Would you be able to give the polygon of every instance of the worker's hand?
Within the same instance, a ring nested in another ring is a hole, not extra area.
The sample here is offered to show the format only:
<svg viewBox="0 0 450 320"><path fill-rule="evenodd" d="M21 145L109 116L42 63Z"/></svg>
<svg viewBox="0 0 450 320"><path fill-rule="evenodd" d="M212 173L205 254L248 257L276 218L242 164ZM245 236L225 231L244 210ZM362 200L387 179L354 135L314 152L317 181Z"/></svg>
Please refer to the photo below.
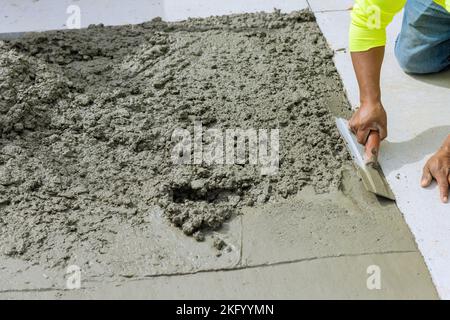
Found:
<svg viewBox="0 0 450 320"><path fill-rule="evenodd" d="M355 134L359 143L365 145L369 134L372 131L378 131L380 136L381 140L385 139L387 135L387 116L383 106L380 101L375 103L367 103L361 104L360 108L355 112L349 122L349 126L351 131Z"/></svg>
<svg viewBox="0 0 450 320"><path fill-rule="evenodd" d="M448 201L450 178L450 134L448 138L444 144L427 162L423 170L423 174L421 182L422 187L426 187L430 185L433 179L437 181L440 191L440 196L443 203L447 203Z"/></svg>

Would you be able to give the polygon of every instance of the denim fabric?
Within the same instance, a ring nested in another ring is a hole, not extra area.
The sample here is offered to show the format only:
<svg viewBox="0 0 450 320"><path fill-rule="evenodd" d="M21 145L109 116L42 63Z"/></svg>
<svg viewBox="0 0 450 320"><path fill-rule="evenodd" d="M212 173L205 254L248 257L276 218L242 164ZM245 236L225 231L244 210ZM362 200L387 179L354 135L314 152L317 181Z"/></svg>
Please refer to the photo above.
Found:
<svg viewBox="0 0 450 320"><path fill-rule="evenodd" d="M450 13L432 0L408 0L405 8L402 28L395 45L395 52L398 62L405 72L417 74L433 73L441 71L450 66Z"/></svg>

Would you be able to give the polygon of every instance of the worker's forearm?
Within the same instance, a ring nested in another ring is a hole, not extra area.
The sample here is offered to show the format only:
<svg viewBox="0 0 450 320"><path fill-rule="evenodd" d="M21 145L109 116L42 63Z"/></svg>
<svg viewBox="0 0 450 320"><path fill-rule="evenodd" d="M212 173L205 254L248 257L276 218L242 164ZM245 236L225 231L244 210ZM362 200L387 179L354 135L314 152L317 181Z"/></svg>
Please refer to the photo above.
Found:
<svg viewBox="0 0 450 320"><path fill-rule="evenodd" d="M352 52L351 55L353 64L359 87L361 105L380 102L381 100L380 80L381 68L384 57L385 46L371 49L363 52Z"/></svg>

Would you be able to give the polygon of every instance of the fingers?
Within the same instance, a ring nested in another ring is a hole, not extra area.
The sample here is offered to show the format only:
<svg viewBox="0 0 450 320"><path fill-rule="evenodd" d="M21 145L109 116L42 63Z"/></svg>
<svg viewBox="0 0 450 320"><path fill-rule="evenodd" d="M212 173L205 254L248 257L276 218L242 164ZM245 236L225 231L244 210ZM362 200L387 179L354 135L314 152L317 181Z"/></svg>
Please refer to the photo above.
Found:
<svg viewBox="0 0 450 320"><path fill-rule="evenodd" d="M367 164L368 163L377 163L378 159L378 155L380 146L380 138L379 133L375 131L371 131L367 139L367 141L365 145L365 151L364 158Z"/></svg>
<svg viewBox="0 0 450 320"><path fill-rule="evenodd" d="M381 125L376 122L372 122L362 123L360 117L359 112L360 114L360 109L358 109L351 118L348 123L349 130L356 136L358 143L365 145L367 142L369 135L371 131L377 131L381 141L387 137L387 131L386 126Z"/></svg>
<svg viewBox="0 0 450 320"><path fill-rule="evenodd" d="M434 175L430 172L428 165L426 165L423 170L423 173L421 181L421 186L424 187L428 187L431 183L433 179L433 175L439 186L440 197L443 203L447 203L448 201L450 182L450 175L445 171L439 171L434 173Z"/></svg>
<svg viewBox="0 0 450 320"><path fill-rule="evenodd" d="M366 143L371 130L369 129L362 129L361 126L357 132L356 133L356 137L359 144L365 145Z"/></svg>
<svg viewBox="0 0 450 320"><path fill-rule="evenodd" d="M356 111L349 120L348 123L349 128L351 132L355 135L356 135L361 126L359 119L360 108L358 107L356 110Z"/></svg>
<svg viewBox="0 0 450 320"><path fill-rule="evenodd" d="M441 173L435 177L438 183L440 192L440 196L443 203L447 203L448 202L449 186L448 175L444 173Z"/></svg>
<svg viewBox="0 0 450 320"><path fill-rule="evenodd" d="M356 121L354 120L356 113L350 118L349 122L348 120L348 125L351 132L356 135L357 129Z"/></svg>
<svg viewBox="0 0 450 320"><path fill-rule="evenodd" d="M378 130L380 137L380 139L383 140L387 137L387 131L386 127L380 126L379 125Z"/></svg>
<svg viewBox="0 0 450 320"><path fill-rule="evenodd" d="M429 169L428 170L428 166L425 166L423 170L423 173L421 181L421 186L424 187L428 187L431 183L433 178Z"/></svg>

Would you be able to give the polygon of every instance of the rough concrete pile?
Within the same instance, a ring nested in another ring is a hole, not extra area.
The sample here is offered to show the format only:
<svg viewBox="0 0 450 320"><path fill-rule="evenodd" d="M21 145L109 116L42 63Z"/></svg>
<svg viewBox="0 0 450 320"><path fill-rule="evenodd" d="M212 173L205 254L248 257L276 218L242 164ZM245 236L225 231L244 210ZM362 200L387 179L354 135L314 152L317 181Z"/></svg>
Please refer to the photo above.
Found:
<svg viewBox="0 0 450 320"><path fill-rule="evenodd" d="M93 26L85 30L51 32L30 34L20 39L0 43L0 240L3 254L54 265L65 263L74 248L82 247L101 252L106 248L119 223L133 225L146 223L144 218L154 204L162 207L168 219L186 233L202 241L205 230L219 228L225 220L238 213L240 208L288 197L307 185L312 185L320 193L340 185L342 167L348 156L335 129L331 113L345 112L347 107L339 78L332 61L332 55L311 13L304 11L287 14L250 14L194 19L177 23L166 23L158 19L139 25L115 27ZM193 132L194 121L200 121L204 129L279 129L279 170L277 174L262 176L258 165L174 165L171 156L174 145L172 133L179 128Z"/></svg>

